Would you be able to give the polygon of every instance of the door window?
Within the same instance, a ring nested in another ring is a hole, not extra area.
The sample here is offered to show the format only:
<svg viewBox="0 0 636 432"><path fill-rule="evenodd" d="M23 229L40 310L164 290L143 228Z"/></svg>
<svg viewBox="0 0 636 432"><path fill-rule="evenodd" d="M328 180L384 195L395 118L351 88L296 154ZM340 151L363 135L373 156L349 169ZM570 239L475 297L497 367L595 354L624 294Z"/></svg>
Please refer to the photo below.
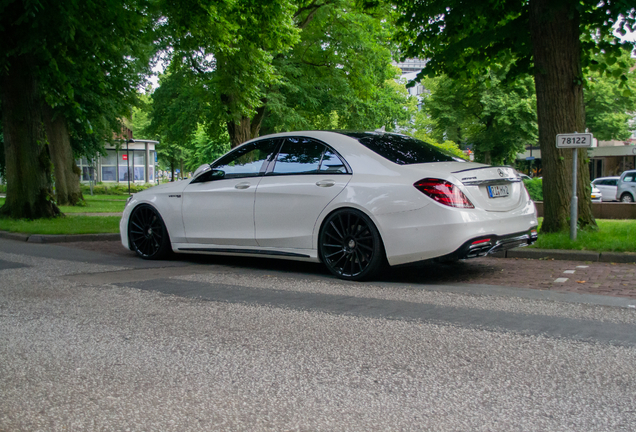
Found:
<svg viewBox="0 0 636 432"><path fill-rule="evenodd" d="M341 159L332 151L323 144L312 139L299 137L287 138L277 156L272 174L305 174L328 173L347 173L347 169Z"/></svg>
<svg viewBox="0 0 636 432"><path fill-rule="evenodd" d="M275 165L273 171L274 174L304 174L317 173L319 168L323 153L325 149L324 145L315 141L305 138L288 138L284 143L281 150L277 156Z"/></svg>
<svg viewBox="0 0 636 432"><path fill-rule="evenodd" d="M212 166L213 170L222 171L225 173L224 178L254 177L263 173L266 167L270 157L275 151L277 147L277 142L273 140L265 140L245 145L223 157Z"/></svg>

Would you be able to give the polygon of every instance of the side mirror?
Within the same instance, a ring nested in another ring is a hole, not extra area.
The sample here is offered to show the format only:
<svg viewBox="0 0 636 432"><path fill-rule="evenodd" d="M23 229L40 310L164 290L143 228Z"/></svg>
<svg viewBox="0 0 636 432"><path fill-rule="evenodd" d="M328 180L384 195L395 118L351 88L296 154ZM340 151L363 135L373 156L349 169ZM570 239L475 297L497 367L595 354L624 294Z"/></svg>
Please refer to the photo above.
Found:
<svg viewBox="0 0 636 432"><path fill-rule="evenodd" d="M221 170L212 169L208 164L206 170L203 166L198 168L196 174L197 174L194 178L190 183L199 183L222 179L225 178L225 172ZM201 168L202 170L198 175L197 173Z"/></svg>
<svg viewBox="0 0 636 432"><path fill-rule="evenodd" d="M193 175L193 179L194 177L195 179L200 175L211 170L211 166L208 164L203 164L196 169Z"/></svg>
<svg viewBox="0 0 636 432"><path fill-rule="evenodd" d="M225 172L221 170L213 169L211 172L211 180L217 180L225 178Z"/></svg>

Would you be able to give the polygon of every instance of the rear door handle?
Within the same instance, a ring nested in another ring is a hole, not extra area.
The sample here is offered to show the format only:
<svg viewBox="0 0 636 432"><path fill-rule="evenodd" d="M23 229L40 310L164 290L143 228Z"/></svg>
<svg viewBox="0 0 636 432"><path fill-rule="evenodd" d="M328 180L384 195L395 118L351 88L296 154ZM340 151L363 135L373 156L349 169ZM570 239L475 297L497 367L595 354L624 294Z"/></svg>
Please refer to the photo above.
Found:
<svg viewBox="0 0 636 432"><path fill-rule="evenodd" d="M316 185L320 187L330 187L335 185L335 181L328 179L327 180L323 180L316 182Z"/></svg>
<svg viewBox="0 0 636 432"><path fill-rule="evenodd" d="M235 188L238 189L246 189L250 187L250 183L248 182L243 182L235 185Z"/></svg>

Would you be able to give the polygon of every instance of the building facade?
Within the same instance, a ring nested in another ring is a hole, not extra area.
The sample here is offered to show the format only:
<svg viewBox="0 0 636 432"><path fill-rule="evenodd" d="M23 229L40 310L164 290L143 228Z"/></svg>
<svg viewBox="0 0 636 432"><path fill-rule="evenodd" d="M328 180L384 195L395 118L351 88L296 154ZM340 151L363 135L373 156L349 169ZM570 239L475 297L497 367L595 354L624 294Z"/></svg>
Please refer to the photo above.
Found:
<svg viewBox="0 0 636 432"><path fill-rule="evenodd" d="M157 171L156 167L157 161L156 149L157 141L141 139L129 139L121 144L119 148L106 145L106 155L99 157L95 160L87 160L86 156L76 162L81 171L81 182L88 182L92 180L106 183L110 182L117 183L121 182L148 183L156 182Z"/></svg>
<svg viewBox="0 0 636 432"><path fill-rule="evenodd" d="M626 170L630 170L636 168L636 137L623 141L614 140L610 141L595 141L595 146L588 149L588 156L590 160L590 179L593 180L600 177L617 176ZM541 150L536 146L531 148L528 146L525 152L517 155L517 160L530 160L541 159Z"/></svg>

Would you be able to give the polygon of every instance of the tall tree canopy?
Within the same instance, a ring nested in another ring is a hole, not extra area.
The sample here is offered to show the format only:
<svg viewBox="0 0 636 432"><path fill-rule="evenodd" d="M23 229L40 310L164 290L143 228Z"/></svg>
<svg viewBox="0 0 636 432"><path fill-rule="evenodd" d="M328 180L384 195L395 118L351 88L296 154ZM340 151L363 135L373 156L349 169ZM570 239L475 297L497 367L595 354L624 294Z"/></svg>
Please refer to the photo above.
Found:
<svg viewBox="0 0 636 432"><path fill-rule="evenodd" d="M557 149L555 143L557 133L584 132L585 118L583 91L583 67L593 63L591 56L596 52L603 52L610 59L620 55L621 42L612 34L615 25L621 32L634 29L636 18L632 3L620 0L580 0L476 0L469 2L458 0L395 0L402 15L400 37L404 56L430 59L421 75L446 74L454 78L467 78L480 74L489 64L513 61L512 73L531 73L535 80L540 144L544 171L544 220L542 228L545 233L566 229L571 195L572 151ZM586 164L581 163L578 170L579 224L596 226L591 213L589 187L589 172ZM579 150L579 160L586 160L585 150Z"/></svg>
<svg viewBox="0 0 636 432"><path fill-rule="evenodd" d="M112 138L112 131L120 128L117 122L129 109L137 85L144 74L151 50L154 5L151 0L101 1L86 0L79 2L72 0L3 0L0 4L0 51L4 54L0 61L0 81L7 183L7 200L0 212L18 218L33 218L53 216L58 213L51 191L51 154L56 170L56 187L75 186L78 191L77 173L73 174L73 157L79 154L94 153L103 146L104 138ZM77 195L72 192L59 197L62 202L70 196L76 201Z"/></svg>
<svg viewBox="0 0 636 432"><path fill-rule="evenodd" d="M485 74L469 79L452 79L445 75L435 78L424 79L423 83L429 92L424 95L422 103L422 113L430 117L430 135L438 141L451 140L465 147L471 146L478 161L493 164L513 164L518 153L523 151L526 145L532 144L537 141L536 102L534 94L534 85L530 76L526 76L510 81L505 81L507 69L497 64L485 70Z"/></svg>
<svg viewBox="0 0 636 432"><path fill-rule="evenodd" d="M390 128L397 120L406 121L410 114L404 108L408 95L394 81L396 69L391 66L390 25L386 20L391 8L369 10L360 8L354 0L299 0L295 1L273 0L262 2L241 0L227 3L216 2L214 7L194 1L187 15L181 15L181 7L173 11L167 6L164 44L170 55L170 63L158 89L154 92L149 132L161 136L163 149L173 148L175 152L192 145L195 132L203 126L208 140L196 140L202 146L204 142L218 146L224 136L228 136L233 147L264 132L320 128L375 128L385 125ZM205 155L200 147L192 154Z"/></svg>

